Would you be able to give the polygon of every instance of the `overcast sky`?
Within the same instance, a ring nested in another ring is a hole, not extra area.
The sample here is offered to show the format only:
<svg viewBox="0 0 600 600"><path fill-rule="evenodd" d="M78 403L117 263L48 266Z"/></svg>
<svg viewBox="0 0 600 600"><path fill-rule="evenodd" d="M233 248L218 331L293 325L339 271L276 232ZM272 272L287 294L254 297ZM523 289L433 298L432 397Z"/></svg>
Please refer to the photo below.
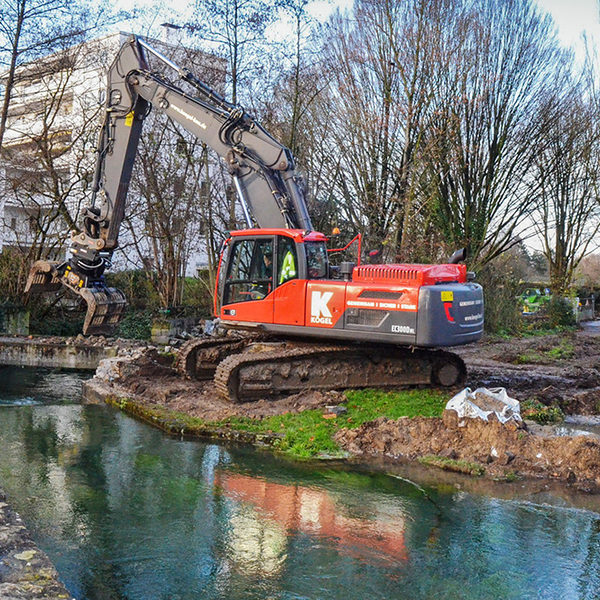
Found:
<svg viewBox="0 0 600 600"><path fill-rule="evenodd" d="M544 9L551 13L558 27L559 36L562 43L567 46L575 46L579 55L584 49L580 38L584 32L597 45L600 41L600 0L537 0L538 4Z"/></svg>

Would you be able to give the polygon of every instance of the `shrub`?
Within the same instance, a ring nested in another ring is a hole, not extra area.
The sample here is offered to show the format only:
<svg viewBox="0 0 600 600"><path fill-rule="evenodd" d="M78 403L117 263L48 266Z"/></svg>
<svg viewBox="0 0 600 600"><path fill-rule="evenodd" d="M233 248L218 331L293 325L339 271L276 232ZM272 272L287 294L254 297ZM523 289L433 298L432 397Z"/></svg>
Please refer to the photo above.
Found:
<svg viewBox="0 0 600 600"><path fill-rule="evenodd" d="M138 311L129 309L115 332L115 336L130 339L148 340L151 338L152 314L150 311Z"/></svg>
<svg viewBox="0 0 600 600"><path fill-rule="evenodd" d="M159 299L150 281L146 272L142 270L130 270L122 271L110 272L106 274L107 285L118 288L126 294L128 305L137 310L152 308L157 308L159 305Z"/></svg>
<svg viewBox="0 0 600 600"><path fill-rule="evenodd" d="M558 423L564 421L565 416L562 410L557 406L547 406L536 400L527 400L521 404L521 414L523 418L529 419L543 425L553 423Z"/></svg>
<svg viewBox="0 0 600 600"><path fill-rule="evenodd" d="M38 302L31 305L30 310L30 333L37 335L60 336L76 336L82 332L83 324L86 311L85 303L70 297L66 296L57 303L55 299L39 297Z"/></svg>
<svg viewBox="0 0 600 600"><path fill-rule="evenodd" d="M519 280L509 261L501 259L497 259L486 266L478 273L477 281L483 286L485 318L485 328L487 332L497 334L507 333L512 334L520 331L522 324L522 320L518 296L519 292Z"/></svg>
<svg viewBox="0 0 600 600"><path fill-rule="evenodd" d="M193 314L202 317L209 318L213 316L213 295L214 291L211 286L209 276L207 271L200 271L198 277L186 277L183 282L184 288L184 301L186 305L193 308Z"/></svg>
<svg viewBox="0 0 600 600"><path fill-rule="evenodd" d="M568 327L576 324L576 318L573 309L573 305L571 301L559 296L553 296L552 298L545 308L545 312L548 318L548 324L550 328L563 327Z"/></svg>

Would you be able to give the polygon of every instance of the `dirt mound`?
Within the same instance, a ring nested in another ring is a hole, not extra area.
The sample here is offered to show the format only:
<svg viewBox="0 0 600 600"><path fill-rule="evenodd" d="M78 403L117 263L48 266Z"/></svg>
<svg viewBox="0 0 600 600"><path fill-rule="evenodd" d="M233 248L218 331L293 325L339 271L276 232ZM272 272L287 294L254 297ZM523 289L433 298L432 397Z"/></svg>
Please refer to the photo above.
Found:
<svg viewBox="0 0 600 600"><path fill-rule="evenodd" d="M339 404L347 400L341 392L331 391L326 392L310 391L278 399L252 401L241 404L234 404L219 398L212 382L191 382L175 377L142 377L114 384L115 390L135 401L142 406L166 408L171 411L182 413L211 422L219 421L232 417L242 417L261 418L289 413L295 413L310 409L322 408L326 406Z"/></svg>
<svg viewBox="0 0 600 600"><path fill-rule="evenodd" d="M336 442L349 453L360 455L381 455L393 458L403 457L413 459L431 455L436 455L455 460L463 460L484 465L487 474L496 477L518 474L537 477L546 476L561 479L586 491L600 491L600 440L586 436L568 437L545 437L532 433L513 421L504 425L493 418L487 423L479 419L466 419L460 422L455 411L445 411L443 419L418 417L393 420L382 418L366 423L355 429L345 429L338 432L335 437Z"/></svg>

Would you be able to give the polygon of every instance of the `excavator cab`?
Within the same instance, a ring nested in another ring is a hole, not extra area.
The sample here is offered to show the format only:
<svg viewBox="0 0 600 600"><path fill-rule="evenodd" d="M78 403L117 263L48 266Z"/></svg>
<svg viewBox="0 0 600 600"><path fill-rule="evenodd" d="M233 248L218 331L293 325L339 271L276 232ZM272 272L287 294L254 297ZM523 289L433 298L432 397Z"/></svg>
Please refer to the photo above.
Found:
<svg viewBox="0 0 600 600"><path fill-rule="evenodd" d="M299 291L306 280L324 280L330 277L325 235L315 232L308 233L303 230L267 228L235 231L225 243L222 250L215 294L215 315L241 316L249 320L272 323L274 318L280 320L279 310L285 290ZM223 313L221 307L229 305L236 305ZM300 309L300 303L295 303L294 311Z"/></svg>

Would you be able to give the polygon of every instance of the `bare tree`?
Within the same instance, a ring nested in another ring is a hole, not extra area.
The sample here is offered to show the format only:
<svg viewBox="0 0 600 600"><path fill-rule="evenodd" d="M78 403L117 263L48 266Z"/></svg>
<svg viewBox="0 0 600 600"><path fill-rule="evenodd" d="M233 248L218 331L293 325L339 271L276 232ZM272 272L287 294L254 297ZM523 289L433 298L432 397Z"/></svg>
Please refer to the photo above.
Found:
<svg viewBox="0 0 600 600"><path fill-rule="evenodd" d="M425 250L421 240L437 240L432 219L427 210L427 197L419 194L419 179L424 145L428 140L425 133L431 119L430 110L443 68L449 59L444 51L442 31L451 16L452 3L445 0L410 0L400 3L389 0L361 0L355 3L351 18L337 13L323 33L321 55L327 59L317 64L322 75L313 86L318 90L318 98L302 125L311 132L301 138L317 157L312 163L319 173L315 207L336 212L335 220L365 231L372 246L386 246L390 257L403 260L419 258L430 252L430 243ZM315 124L323 131L323 135L314 134ZM301 101L311 95L302 93Z"/></svg>
<svg viewBox="0 0 600 600"><path fill-rule="evenodd" d="M199 177L203 164L200 155L200 144L182 133L172 121L164 122L159 114L160 124L151 116L145 124L146 131L140 143L126 222L131 243L125 248L125 256L131 260L130 250L135 248L135 255L142 264L159 297L162 307L181 305L182 281L191 252L197 249L201 223L197 209L200 182Z"/></svg>
<svg viewBox="0 0 600 600"><path fill-rule="evenodd" d="M8 114L18 67L50 53L63 49L83 41L90 32L101 24L105 25L115 19L123 18L123 13L109 15L107 7L102 3L98 4L92 9L89 5L68 0L1 0L0 5L0 65L6 69L0 84L3 88L2 106L0 108L0 151L2 150Z"/></svg>
<svg viewBox="0 0 600 600"><path fill-rule="evenodd" d="M275 17L276 9L269 3L264 0L197 0L193 21L187 24L188 30L198 35L200 46L208 50L215 51L227 60L227 71L231 102L235 104L241 103L240 91L244 86L248 87L253 76L260 71L260 63L261 49L264 44L264 33L267 26ZM229 209L229 229L235 228L237 221L235 194L229 191L227 195L230 200Z"/></svg>
<svg viewBox="0 0 600 600"><path fill-rule="evenodd" d="M394 243L396 260L423 260L426 255L432 259L430 244L431 240L440 241L433 231L434 225L428 211L427 197L419 194L418 181L422 157L427 153L428 130L431 125L431 108L440 85L440 79L453 57L453 48L448 45L444 33L448 21L456 17L454 3L447 0L415 0L399 3L387 0L377 2L365 2L364 12L375 21L393 50L393 65L397 72L398 82L393 100L400 112L400 127L396 133L400 146L391 166L394 173L394 187L393 196L395 204Z"/></svg>
<svg viewBox="0 0 600 600"><path fill-rule="evenodd" d="M63 256L69 237L68 232L76 227L79 211L84 202L87 185L91 179L91 162L101 106L98 95L81 86L83 76L97 69L98 59L95 49L82 45L21 67L16 71L13 91L16 101L8 112L3 169L0 175L0 187L4 201L3 224L9 235L5 243L9 247L14 269L10 284L13 288L11 296L23 300L23 290L29 268L34 261L41 258L57 259Z"/></svg>
<svg viewBox="0 0 600 600"><path fill-rule="evenodd" d="M532 191L536 199L533 220L549 266L551 286L554 293L563 295L568 289L578 266L587 253L597 248L596 237L600 229L600 133L596 124L599 117L598 108L590 97L581 81L570 85L561 78L555 92L541 106L539 114L539 127L534 134L537 139L543 140L536 160L532 178Z"/></svg>
<svg viewBox="0 0 600 600"><path fill-rule="evenodd" d="M340 218L365 231L371 244L380 244L387 238L394 215L394 202L393 198L394 180L392 168L393 158L398 150L399 142L396 134L401 124L399 109L392 99L397 96L398 76L393 60L393 52L388 39L381 31L376 21L349 22L338 12L332 19L326 34L327 42L323 51L329 62L329 88L319 104L321 110L327 111L329 135L322 150L322 160L335 184L335 194Z"/></svg>
<svg viewBox="0 0 600 600"><path fill-rule="evenodd" d="M239 102L239 89L245 78L255 68L257 46L263 39L265 28L273 19L275 14L272 5L262 0L208 0L197 3L194 22L189 24L189 28L200 35L204 43L208 42L216 45L216 49L226 57L228 62L229 82L231 89L231 101L235 104Z"/></svg>
<svg viewBox="0 0 600 600"><path fill-rule="evenodd" d="M289 113L285 110L287 119L285 125L286 134L281 139L292 151L295 156L299 156L301 152L301 146L298 142L299 124L307 105L314 97L314 93L307 93L307 83L314 82L314 78L306 77L304 56L306 49L306 38L311 30L311 20L307 12L308 0L281 0L279 3L284 13L290 15L293 28L293 50L289 53L292 61L291 71L282 73L283 85L281 90L284 94L284 104L289 105ZM271 97L275 96L271 92Z"/></svg>
<svg viewBox="0 0 600 600"><path fill-rule="evenodd" d="M201 257L207 263L209 284L214 283L220 246L227 230L230 199L225 192L226 169L217 155L182 127L166 117L156 106L154 111L146 118L135 164L124 225L127 233L121 239L121 255L129 265L143 267L163 307L178 306L184 302L185 277L191 270L190 262ZM160 44L159 48L176 62L190 69L210 85L222 91L224 84L223 60L202 52L185 48L179 45Z"/></svg>
<svg viewBox="0 0 600 600"><path fill-rule="evenodd" d="M551 19L541 15L530 0L476 0L468 3L455 3L456 12L445 33L446 45L452 48L452 60L444 65L440 87L436 94L427 150L423 157L426 164L423 192L430 197L437 225L454 247L466 246L473 264L484 265L516 242L515 232L523 227L529 210L529 189L524 183L532 169L537 152L538 141L532 133L537 108L548 78L554 70L562 68L563 55L557 44Z"/></svg>

